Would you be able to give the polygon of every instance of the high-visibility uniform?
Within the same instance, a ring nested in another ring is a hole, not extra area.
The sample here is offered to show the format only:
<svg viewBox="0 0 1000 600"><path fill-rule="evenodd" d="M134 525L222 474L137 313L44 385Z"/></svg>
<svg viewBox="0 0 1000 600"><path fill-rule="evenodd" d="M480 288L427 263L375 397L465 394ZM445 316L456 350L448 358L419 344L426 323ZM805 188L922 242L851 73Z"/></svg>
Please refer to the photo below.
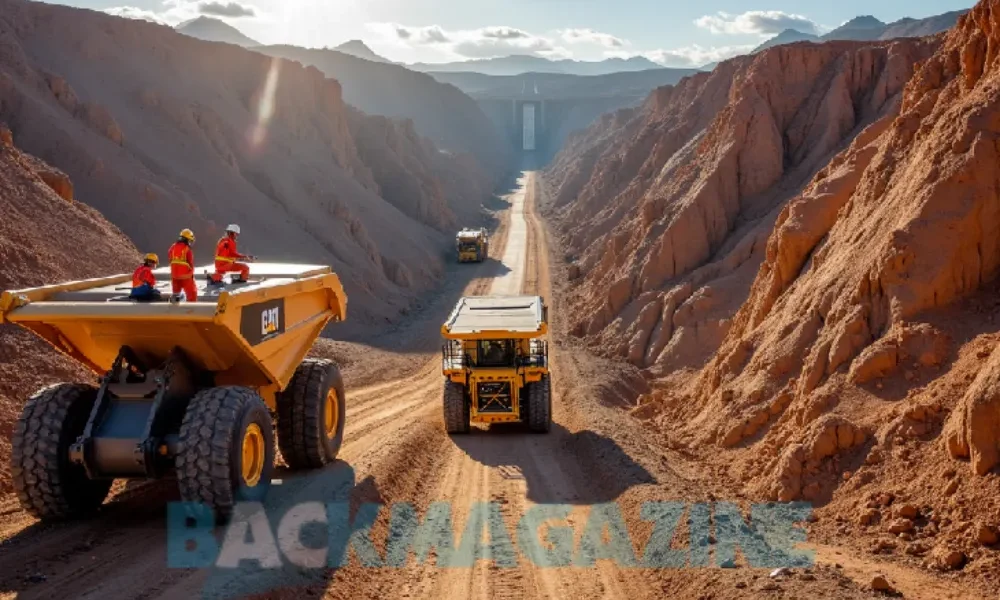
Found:
<svg viewBox="0 0 1000 600"><path fill-rule="evenodd" d="M153 300L160 298L160 292L155 288L156 280L151 268L145 264L142 264L134 271L132 279L132 289L130 295L131 298L139 300Z"/></svg>
<svg viewBox="0 0 1000 600"><path fill-rule="evenodd" d="M188 244L178 240L168 249L168 259L170 263L172 291L176 295L183 291L188 301L194 302L197 298L197 287L194 280L194 263L193 252Z"/></svg>
<svg viewBox="0 0 1000 600"><path fill-rule="evenodd" d="M238 252L236 240L227 235L221 238L217 245L215 260L215 281L220 280L223 274L229 272L238 273L243 280L247 280L249 273L249 268L248 264L237 262L238 260L245 257Z"/></svg>

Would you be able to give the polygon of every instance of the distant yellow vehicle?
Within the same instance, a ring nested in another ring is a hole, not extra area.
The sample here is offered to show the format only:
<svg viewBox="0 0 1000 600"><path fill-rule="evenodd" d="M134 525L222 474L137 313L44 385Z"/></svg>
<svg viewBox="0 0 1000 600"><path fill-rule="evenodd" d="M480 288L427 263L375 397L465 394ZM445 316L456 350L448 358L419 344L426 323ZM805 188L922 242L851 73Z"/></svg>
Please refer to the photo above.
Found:
<svg viewBox="0 0 1000 600"><path fill-rule="evenodd" d="M459 262L483 262L488 256L488 252L489 240L487 230L483 228L474 229L464 228L456 234L456 249Z"/></svg>
<svg viewBox="0 0 1000 600"><path fill-rule="evenodd" d="M252 264L249 281L199 289L198 302L137 302L129 299L130 275L123 275L6 292L0 296L0 321L21 325L100 375L99 385L63 383L43 388L28 400L15 426L12 441L12 479L24 509L40 519L65 518L95 511L103 502L114 478L156 478L175 472L183 500L205 504L223 519L229 516L237 502L262 500L270 485L276 451L271 413L277 414L277 447L290 468L319 468L336 459L344 434L345 397L340 371L332 361L303 359L328 322L344 320L347 300L338 277L325 265ZM160 269L158 280L169 282L169 270Z"/></svg>
<svg viewBox="0 0 1000 600"><path fill-rule="evenodd" d="M443 400L445 426L449 433L468 433L471 423L524 422L531 431L543 433L551 429L551 390L546 342L541 338L547 334L547 308L541 296L462 297L441 329L445 342L443 348L443 373L446 378Z"/></svg>

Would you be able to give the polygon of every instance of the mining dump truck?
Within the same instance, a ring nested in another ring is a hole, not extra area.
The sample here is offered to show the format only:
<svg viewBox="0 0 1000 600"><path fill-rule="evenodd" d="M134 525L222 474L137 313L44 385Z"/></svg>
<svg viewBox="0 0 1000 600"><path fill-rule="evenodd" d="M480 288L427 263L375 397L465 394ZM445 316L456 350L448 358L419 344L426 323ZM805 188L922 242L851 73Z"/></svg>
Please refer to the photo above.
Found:
<svg viewBox="0 0 1000 600"><path fill-rule="evenodd" d="M541 338L547 334L547 308L541 296L462 297L440 330L445 340L443 347L443 373L446 379L443 395L443 410L446 430L452 434L469 433L471 423L499 423L524 422L532 432L547 433L551 427L551 393L546 342Z"/></svg>
<svg viewBox="0 0 1000 600"><path fill-rule="evenodd" d="M224 521L239 501L261 501L270 485L277 445L286 464L293 469L320 468L336 459L344 434L345 397L339 368L331 361L303 358L327 324L345 319L347 300L338 276L325 266L253 263L248 282L202 287L197 302L137 302L129 299L130 274L6 292L0 296L0 320L24 327L99 375L96 384L62 383L43 388L28 400L15 426L12 441L12 479L24 510L44 521L95 512L107 496L114 478L158 478L175 473L182 500L207 506ZM159 269L157 280L169 283L169 270ZM271 415L277 417L277 444Z"/></svg>
<svg viewBox="0 0 1000 600"><path fill-rule="evenodd" d="M485 228L472 229L464 228L456 234L456 247L458 262L483 262L488 256L488 234Z"/></svg>

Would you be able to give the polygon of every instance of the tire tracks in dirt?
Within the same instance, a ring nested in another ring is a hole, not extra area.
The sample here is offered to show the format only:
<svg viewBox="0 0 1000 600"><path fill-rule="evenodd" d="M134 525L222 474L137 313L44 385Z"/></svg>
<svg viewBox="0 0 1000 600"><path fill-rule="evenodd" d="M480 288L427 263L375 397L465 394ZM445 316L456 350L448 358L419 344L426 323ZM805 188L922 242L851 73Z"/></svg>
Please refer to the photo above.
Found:
<svg viewBox="0 0 1000 600"><path fill-rule="evenodd" d="M591 503L616 499L617 492L603 493L600 470L609 466L580 439L581 375L572 360L565 360L553 344L549 346L553 370L554 431L546 435L528 434L516 428L499 427L452 438L445 433L441 415L442 378L438 353L426 353L426 362L400 379L347 389L346 436L338 464L319 473L281 473L274 501L279 508L303 500L329 500L345 489L337 474L346 474L352 508L363 502L410 502L422 516L433 501L451 502L457 546L476 502L495 502L512 538L521 515L537 504L568 504L575 507L566 522L578 533ZM0 516L0 591L15 591L24 597L189 597L260 592L268 597L301 598L304 591L336 598L562 598L569 595L606 598L645 597L655 594L643 578L626 577L614 565L600 561L593 567L538 567L519 555L516 568L501 568L482 557L469 568L440 568L433 560L400 568L367 568L354 557L342 568L311 573L246 573L167 568L164 498L176 499L174 482L165 480L116 497L95 521L49 526L32 525L22 512ZM464 293L475 296L493 292L551 295L545 229L534 213L538 184L535 174L528 174L491 246L491 256L512 260L502 278L473 276ZM372 529L377 548L384 552L390 520L383 510ZM26 584L23 578L36 571L49 577L43 584ZM484 274L497 265L493 262L468 266ZM510 227L511 218L523 220L517 227Z"/></svg>

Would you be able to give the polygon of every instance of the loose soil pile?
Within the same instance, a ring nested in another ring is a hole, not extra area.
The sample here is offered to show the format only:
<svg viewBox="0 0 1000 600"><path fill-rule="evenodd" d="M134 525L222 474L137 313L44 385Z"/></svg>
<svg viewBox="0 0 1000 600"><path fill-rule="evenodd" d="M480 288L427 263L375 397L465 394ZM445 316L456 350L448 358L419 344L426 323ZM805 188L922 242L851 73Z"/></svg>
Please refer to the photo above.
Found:
<svg viewBox="0 0 1000 600"><path fill-rule="evenodd" d="M104 219L97 211L72 198L72 183L63 173L15 147L9 129L0 123L0 290L16 289L78 278L93 277L119 272L126 272L138 265L139 253L123 233ZM0 494L10 490L9 456L12 427L28 394L45 385L59 381L89 380L93 375L37 337L16 326L0 324Z"/></svg>

